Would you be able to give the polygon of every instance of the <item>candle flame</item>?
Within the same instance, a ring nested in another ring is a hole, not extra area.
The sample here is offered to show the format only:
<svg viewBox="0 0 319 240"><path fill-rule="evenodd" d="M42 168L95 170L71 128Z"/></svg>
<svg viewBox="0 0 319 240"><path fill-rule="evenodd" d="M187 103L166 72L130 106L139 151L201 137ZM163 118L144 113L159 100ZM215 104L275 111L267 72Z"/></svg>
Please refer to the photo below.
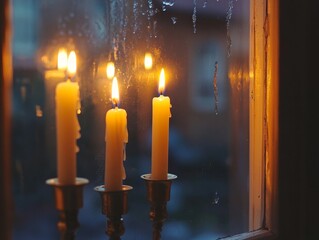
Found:
<svg viewBox="0 0 319 240"><path fill-rule="evenodd" d="M144 66L146 70L150 70L152 67L153 63L152 54L147 52L146 54L145 52L144 62Z"/></svg>
<svg viewBox="0 0 319 240"><path fill-rule="evenodd" d="M164 68L161 69L161 70L159 82L158 90L161 95L162 95L165 89L165 75Z"/></svg>
<svg viewBox="0 0 319 240"><path fill-rule="evenodd" d="M115 67L113 62L108 62L107 65L106 70L106 74L108 79L112 79L114 77L115 73Z"/></svg>
<svg viewBox="0 0 319 240"><path fill-rule="evenodd" d="M76 73L76 55L74 51L71 51L68 57L67 71L69 76L69 77L73 77Z"/></svg>
<svg viewBox="0 0 319 240"><path fill-rule="evenodd" d="M119 93L118 82L116 77L113 78L112 87L112 100L113 104L117 106L117 105L119 101Z"/></svg>
<svg viewBox="0 0 319 240"><path fill-rule="evenodd" d="M58 70L65 70L67 67L68 61L67 52L64 48L60 48L62 49L59 49L58 54Z"/></svg>

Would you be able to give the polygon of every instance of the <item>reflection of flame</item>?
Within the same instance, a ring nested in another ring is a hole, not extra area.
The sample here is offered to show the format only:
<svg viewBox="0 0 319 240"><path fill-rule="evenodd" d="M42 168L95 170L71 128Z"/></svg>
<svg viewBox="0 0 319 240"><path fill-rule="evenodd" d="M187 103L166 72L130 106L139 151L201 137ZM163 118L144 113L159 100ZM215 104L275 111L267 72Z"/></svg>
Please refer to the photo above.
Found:
<svg viewBox="0 0 319 240"><path fill-rule="evenodd" d="M159 82L158 90L160 94L164 94L163 93L165 89L165 77L164 68L161 69L161 70Z"/></svg>
<svg viewBox="0 0 319 240"><path fill-rule="evenodd" d="M67 68L68 74L71 78L72 77L75 75L76 71L76 55L74 51L71 51L68 57L68 61Z"/></svg>
<svg viewBox="0 0 319 240"><path fill-rule="evenodd" d="M43 117L43 113L41 107L42 106L36 105L35 108L36 116L39 118Z"/></svg>
<svg viewBox="0 0 319 240"><path fill-rule="evenodd" d="M116 77L113 78L112 87L112 102L116 105L118 104L119 100L119 95L118 82Z"/></svg>
<svg viewBox="0 0 319 240"><path fill-rule="evenodd" d="M113 62L108 62L107 65L106 70L106 74L108 79L112 79L114 77L115 73L115 67Z"/></svg>
<svg viewBox="0 0 319 240"><path fill-rule="evenodd" d="M150 69L152 68L153 63L152 54L150 53L145 53L144 61L144 65L145 69L149 70Z"/></svg>
<svg viewBox="0 0 319 240"><path fill-rule="evenodd" d="M65 70L67 68L68 62L67 52L64 48L60 48L62 49L59 49L58 56L58 69L61 70Z"/></svg>

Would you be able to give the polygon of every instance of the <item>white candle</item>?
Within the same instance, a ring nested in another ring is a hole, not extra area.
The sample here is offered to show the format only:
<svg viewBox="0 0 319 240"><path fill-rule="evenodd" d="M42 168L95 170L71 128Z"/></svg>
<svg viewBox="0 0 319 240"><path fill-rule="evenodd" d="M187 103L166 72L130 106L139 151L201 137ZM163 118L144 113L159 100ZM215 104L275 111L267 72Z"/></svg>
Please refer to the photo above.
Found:
<svg viewBox="0 0 319 240"><path fill-rule="evenodd" d="M115 107L107 112L105 117L106 125L105 139L106 143L105 168L105 186L108 191L117 191L122 189L122 180L125 179L125 171L123 163L125 159L125 145L128 141L127 120L127 114L125 110L118 108L119 97L117 80L114 76L112 86L112 100L115 106Z"/></svg>
<svg viewBox="0 0 319 240"><path fill-rule="evenodd" d="M79 95L79 88L78 83L70 81L70 78L74 76L76 72L76 57L74 52L71 52L69 56L68 63L68 73L69 77L67 81L58 84L56 88L56 117L57 139L57 157L58 159L57 164L58 180L61 185L71 185L75 183L76 177L76 152L79 150L76 144L76 140L81 136L79 135L80 127L77 117L77 112L80 100Z"/></svg>
<svg viewBox="0 0 319 240"><path fill-rule="evenodd" d="M170 98L162 95L165 88L165 78L164 69L161 70L159 85L159 89L160 97L154 97L152 103L152 161L152 165L151 178L155 180L163 180L167 179L168 169L168 155L169 133L169 119L171 116L170 107L171 109Z"/></svg>

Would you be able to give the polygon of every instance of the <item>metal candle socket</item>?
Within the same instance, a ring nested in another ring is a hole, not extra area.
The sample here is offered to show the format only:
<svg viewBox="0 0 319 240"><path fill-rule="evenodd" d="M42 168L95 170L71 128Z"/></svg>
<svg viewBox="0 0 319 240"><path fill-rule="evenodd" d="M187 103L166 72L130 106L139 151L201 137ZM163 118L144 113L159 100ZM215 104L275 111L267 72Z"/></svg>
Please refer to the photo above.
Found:
<svg viewBox="0 0 319 240"><path fill-rule="evenodd" d="M110 238L108 239L115 240L120 240L120 237L125 233L125 229L122 216L128 212L128 203L127 205L128 192L133 188L127 185L123 185L121 190L117 191L108 191L103 184L102 186L95 187L95 191L99 192L101 197L102 203L102 214L106 215L108 219L106 229L106 233Z"/></svg>
<svg viewBox="0 0 319 240"><path fill-rule="evenodd" d="M56 208L59 212L59 220L57 224L59 230L61 234L61 240L71 240L75 239L76 230L79 226L79 223L77 219L78 211L83 205L83 188L89 181L83 178L76 178L75 184L71 185L60 185L57 178L49 179L45 182L54 188L55 194L55 204Z"/></svg>
<svg viewBox="0 0 319 240"><path fill-rule="evenodd" d="M151 180L151 174L145 174L140 177L146 181L147 189L147 198L151 205L150 212L149 214L150 218L153 222L153 240L161 240L161 233L164 222L167 218L168 215L167 210L167 203L170 199L170 192L172 181L177 178L177 176L169 173L166 180Z"/></svg>

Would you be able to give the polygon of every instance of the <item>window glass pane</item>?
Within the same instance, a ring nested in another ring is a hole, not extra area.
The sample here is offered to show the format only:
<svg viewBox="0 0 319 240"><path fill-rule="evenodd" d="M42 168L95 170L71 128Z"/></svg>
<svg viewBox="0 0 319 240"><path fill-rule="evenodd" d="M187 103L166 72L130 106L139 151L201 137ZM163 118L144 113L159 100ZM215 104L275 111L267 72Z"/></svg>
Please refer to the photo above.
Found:
<svg viewBox="0 0 319 240"><path fill-rule="evenodd" d="M75 50L77 57L77 73L75 79L79 84L81 109L78 115L81 136L77 142L79 149L77 156L77 176L88 178L90 182L84 189L84 206L79 213L80 226L76 239L105 239L105 217L101 213L101 204L99 196L92 188L104 183L105 145L105 113L112 108L111 93L111 79L106 78L106 65L112 61L115 66L115 74L119 83L120 105L127 113L128 140L125 165L126 179L123 183L134 187L129 193L129 211L124 217L126 231L123 239L150 239L152 232L145 184L140 175L151 172L152 124L152 97L158 97L158 82L161 68L165 68L166 84L164 94L169 97L172 105L169 132L169 172L179 176L172 184L171 198L168 204L168 217L163 228L162 239L210 239L248 231L249 161L249 78L248 74L249 38L249 1L198 1L90 0L75 1L49 0L13 0L14 30L13 47L14 59L13 106L13 158L12 165L14 180L13 190L15 203L14 239L57 239L59 235L56 225L57 217L52 188L45 184L46 180L57 176L56 112L55 93L57 84L65 80L65 74L56 70L58 50L64 47L68 52ZM150 70L144 66L145 53L151 53L153 63Z"/></svg>

